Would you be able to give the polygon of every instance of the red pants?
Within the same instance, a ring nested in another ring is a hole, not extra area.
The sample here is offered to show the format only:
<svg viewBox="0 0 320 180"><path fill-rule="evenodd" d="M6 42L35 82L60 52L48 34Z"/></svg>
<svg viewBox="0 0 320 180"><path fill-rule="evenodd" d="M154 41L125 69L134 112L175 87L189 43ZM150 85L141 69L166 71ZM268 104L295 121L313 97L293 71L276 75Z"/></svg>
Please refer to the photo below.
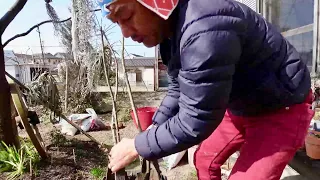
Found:
<svg viewBox="0 0 320 180"><path fill-rule="evenodd" d="M315 111L310 109L311 105L307 102L289 107L270 114L257 117L241 117L232 115L228 109L222 122L209 138L202 142L195 154L195 163L199 180L221 180L221 175L220 166L236 151L240 150L240 155L230 175L229 180L279 180L286 165L293 157L296 151L303 145L307 130Z"/></svg>

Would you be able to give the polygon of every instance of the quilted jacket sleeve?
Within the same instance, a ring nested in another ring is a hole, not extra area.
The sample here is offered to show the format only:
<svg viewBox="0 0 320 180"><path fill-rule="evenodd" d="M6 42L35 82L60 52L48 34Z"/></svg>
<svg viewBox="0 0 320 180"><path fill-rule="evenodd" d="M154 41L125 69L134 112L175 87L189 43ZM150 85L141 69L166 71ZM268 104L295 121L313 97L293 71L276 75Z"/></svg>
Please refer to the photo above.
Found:
<svg viewBox="0 0 320 180"><path fill-rule="evenodd" d="M201 26L197 23L193 26L186 29L183 34L180 43L180 54L181 68L178 75L179 88L180 92L178 113L160 126L152 128L138 135L135 140L135 145L138 152L141 156L147 159L156 159L181 151L201 142L211 134L221 121L224 115L227 105L232 84L232 78L235 71L235 65L240 58L241 50L240 40L236 32L231 28L235 21L217 21L221 23L216 26L202 30L207 26L205 21Z"/></svg>
<svg viewBox="0 0 320 180"><path fill-rule="evenodd" d="M168 90L167 94L163 100L157 111L153 117L153 124L160 125L167 121L167 120L171 118L177 114L179 109L178 100L180 96L179 85L176 78L171 74L172 75L168 75L168 81L169 87L168 85Z"/></svg>

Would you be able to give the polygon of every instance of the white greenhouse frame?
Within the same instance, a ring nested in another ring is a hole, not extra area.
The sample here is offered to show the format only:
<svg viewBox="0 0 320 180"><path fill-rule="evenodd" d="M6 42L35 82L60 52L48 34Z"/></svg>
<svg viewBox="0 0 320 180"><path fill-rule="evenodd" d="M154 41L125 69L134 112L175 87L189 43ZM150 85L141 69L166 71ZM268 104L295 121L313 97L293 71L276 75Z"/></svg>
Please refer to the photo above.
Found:
<svg viewBox="0 0 320 180"><path fill-rule="evenodd" d="M288 37L305 33L314 31L313 32L313 49L312 66L311 73L314 78L319 72L320 53L320 14L319 10L320 8L320 4L318 0L314 0L314 22L311 24L303 26L297 28L282 32L283 37ZM266 7L265 2L266 4L266 0L250 0L253 1L257 1L257 11L261 13L264 17L266 14L266 9L263 7Z"/></svg>

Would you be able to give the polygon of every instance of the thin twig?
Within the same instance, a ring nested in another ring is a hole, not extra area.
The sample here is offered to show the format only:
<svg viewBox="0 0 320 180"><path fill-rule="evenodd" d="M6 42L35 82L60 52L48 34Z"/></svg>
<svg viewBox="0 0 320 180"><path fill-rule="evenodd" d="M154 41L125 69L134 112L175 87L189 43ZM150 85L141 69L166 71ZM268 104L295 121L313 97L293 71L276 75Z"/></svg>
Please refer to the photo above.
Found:
<svg viewBox="0 0 320 180"><path fill-rule="evenodd" d="M11 38L6 41L3 46L4 47L10 43L12 41L20 37L26 36L27 35L33 31L35 29L44 24L51 23L63 23L68 21L71 20L71 17L67 19L61 21L55 22L52 20L50 20L44 21L31 27L28 31L24 32L25 33L18 34Z"/></svg>

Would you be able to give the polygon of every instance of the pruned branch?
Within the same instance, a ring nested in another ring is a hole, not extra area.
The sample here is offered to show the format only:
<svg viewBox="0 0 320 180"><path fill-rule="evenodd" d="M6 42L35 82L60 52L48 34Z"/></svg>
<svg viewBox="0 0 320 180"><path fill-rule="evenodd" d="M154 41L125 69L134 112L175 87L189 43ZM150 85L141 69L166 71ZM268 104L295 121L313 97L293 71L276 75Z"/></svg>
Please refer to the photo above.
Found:
<svg viewBox="0 0 320 180"><path fill-rule="evenodd" d="M5 30L16 16L22 9L26 3L28 1L26 0L17 0L16 2L11 8L0 20L0 32L1 36L3 34Z"/></svg>
<svg viewBox="0 0 320 180"><path fill-rule="evenodd" d="M6 41L3 46L4 47L10 43L12 41L18 38L23 37L29 34L30 33L36 28L44 24L51 23L63 23L68 21L72 19L70 18L72 17L68 18L67 19L55 22L54 20L50 20L44 21L31 27L28 31L24 32L25 33L18 34L11 38ZM93 9L95 10L91 10L91 12L101 11L101 9ZM2 22L1 21L3 18L0 21L0 28L2 28L2 24L1 24ZM20 1L22 0L18 0Z"/></svg>
<svg viewBox="0 0 320 180"><path fill-rule="evenodd" d="M16 35L5 42L3 46L4 47L10 43L12 41L20 37L22 37L28 35L30 33L36 28L44 24L51 23L63 23L68 21L71 20L71 17L67 19L61 21L55 22L53 20L49 20L41 22L42 23L37 24L32 27L27 31L23 33L19 34Z"/></svg>

